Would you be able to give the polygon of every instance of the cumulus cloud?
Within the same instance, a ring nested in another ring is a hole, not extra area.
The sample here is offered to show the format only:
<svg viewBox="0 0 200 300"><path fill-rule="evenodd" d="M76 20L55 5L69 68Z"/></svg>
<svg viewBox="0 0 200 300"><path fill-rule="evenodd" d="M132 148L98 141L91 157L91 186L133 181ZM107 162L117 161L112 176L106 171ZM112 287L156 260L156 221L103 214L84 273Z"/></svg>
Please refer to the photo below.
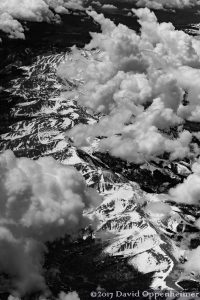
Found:
<svg viewBox="0 0 200 300"><path fill-rule="evenodd" d="M67 294L66 294L63 292L62 291L59 295L59 298L57 299L62 300L80 300L79 296L78 296L77 292L71 292Z"/></svg>
<svg viewBox="0 0 200 300"><path fill-rule="evenodd" d="M24 33L23 25L19 22L20 20L24 21L28 21L43 22L41 21L49 22L53 21L58 23L60 20L59 14L64 14L69 13L69 9L76 9L83 10L83 0L30 0L32 1L26 0L0 0L0 29L5 32L8 33L11 38L25 38Z"/></svg>
<svg viewBox="0 0 200 300"><path fill-rule="evenodd" d="M10 14L6 13L2 13L1 15L0 13L0 30L1 30L8 34L10 38L15 38L24 39L25 37L24 33L24 29L20 22L14 19L13 18Z"/></svg>
<svg viewBox="0 0 200 300"><path fill-rule="evenodd" d="M92 222L83 214L86 209L93 208L99 203L100 199L96 192L87 188L81 175L72 167L62 165L51 158L42 158L36 161L33 161L27 158L16 158L11 151L7 151L0 155L0 191L1 195L0 208L0 271L5 273L11 277L12 281L12 289L22 295L28 292L45 289L45 283L42 274L42 270L43 254L45 250L45 242L54 240L68 234L72 236L76 236L81 228L83 228Z"/></svg>
<svg viewBox="0 0 200 300"><path fill-rule="evenodd" d="M132 11L138 16L141 27L141 33L139 34L125 26L121 24L117 26L110 20L94 12L88 12L101 26L103 33L91 33L92 41L85 47L85 51L90 51L93 55L83 56L78 49L72 48L71 58L67 59L58 69L59 76L66 80L72 80L77 86L79 104L93 111L103 115L97 124L83 126L79 124L66 134L74 139L75 145L84 146L91 142L97 137L103 137L99 142L99 150L104 152L108 151L113 155L137 163L141 163L168 152L171 160L193 155L198 155L199 151L197 146L192 143L192 134L186 130L182 130L182 124L187 120L194 121L198 120L200 89L200 41L188 35L181 31L177 31L171 23L158 23L155 14L146 8ZM176 128L176 136L171 135L171 128ZM183 100L187 96L187 105Z"/></svg>
<svg viewBox="0 0 200 300"><path fill-rule="evenodd" d="M171 189L169 192L170 195L173 199L174 200L179 203L184 203L191 204L200 205L200 159L198 159L192 166L192 174L187 177L188 178L184 180L184 182ZM200 222L198 221L197 221L197 226Z"/></svg>
<svg viewBox="0 0 200 300"><path fill-rule="evenodd" d="M70 292L66 294L65 292L60 292L56 300L80 300L80 299L77 292ZM20 300L20 298L12 295L11 294L8 298L8 300ZM42 296L38 299L43 300L47 300L49 299L43 296Z"/></svg>
<svg viewBox="0 0 200 300"><path fill-rule="evenodd" d="M70 292L67 294L64 292L60 292L60 293L57 298L56 300L80 300L80 299L77 292L73 291L75 292ZM48 300L47 298L43 297L41 297L40 300ZM10 300L16 300L18 299L14 299L10 298L12 299L7 299Z"/></svg>
<svg viewBox="0 0 200 300"><path fill-rule="evenodd" d="M200 264L199 260L200 252L200 247L199 245L196 249L189 251L187 257L187 261L184 265L184 270L188 273L192 272L198 275L200 274Z"/></svg>
<svg viewBox="0 0 200 300"><path fill-rule="evenodd" d="M106 1L106 3L112 3L112 5L115 4L128 4L133 6L142 7L146 7L150 9L158 10L163 9L182 9L190 7L192 7L200 5L200 1L198 0L113 0L111 1ZM104 4L105 6L105 1L99 0L99 6Z"/></svg>
<svg viewBox="0 0 200 300"><path fill-rule="evenodd" d="M139 7L147 7L151 9L156 9L175 8L182 9L186 7L192 7L200 4L200 1L198 0L137 0L136 5ZM130 2L132 1L130 0L129 0Z"/></svg>
<svg viewBox="0 0 200 300"><path fill-rule="evenodd" d="M178 203L184 203L188 205L194 205L199 207L200 203L200 159L198 158L194 164L193 162L192 169L192 174L187 177L187 179L185 179L183 183L179 184L174 188L170 189L169 193L169 197L174 201ZM200 250L200 246L197 247L197 248L193 250L188 250L187 248L186 255L186 259L187 259L186 263L182 266L184 271L181 278L184 278L185 275L192 273L194 273L194 275L198 277L200 274L200 265L199 260ZM200 226L200 218L197 218L194 222L193 226L196 226L199 230Z"/></svg>
<svg viewBox="0 0 200 300"><path fill-rule="evenodd" d="M82 10L91 2L86 0L19 0L0 0L0 30L1 30L8 34L10 38L18 38L23 39L25 38L23 25L20 21L49 22L60 22L60 14L65 14L69 13L69 10ZM121 2L135 5L139 7L147 7L151 9L179 8L192 7L200 4L200 0L131 0L120 0L112 1L112 3L103 1L93 1L94 6L101 7L103 11L113 11L117 8L114 4L116 3L116 5Z"/></svg>
<svg viewBox="0 0 200 300"><path fill-rule="evenodd" d="M117 10L117 7L113 5L109 4L103 4L105 5L101 5L103 6L101 7L104 12L109 12L107 13Z"/></svg>

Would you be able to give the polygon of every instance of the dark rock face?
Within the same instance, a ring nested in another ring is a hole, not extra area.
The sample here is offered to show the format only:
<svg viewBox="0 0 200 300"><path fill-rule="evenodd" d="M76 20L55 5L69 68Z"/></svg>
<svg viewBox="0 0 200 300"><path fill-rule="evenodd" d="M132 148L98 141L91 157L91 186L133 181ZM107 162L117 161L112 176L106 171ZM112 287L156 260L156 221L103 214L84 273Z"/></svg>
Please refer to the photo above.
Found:
<svg viewBox="0 0 200 300"><path fill-rule="evenodd" d="M151 282L151 278L153 274L140 274L129 265L126 258L120 257L111 257L104 254L102 252L106 245L88 238L85 241L81 240L76 242L63 245L62 241L57 242L59 243L49 245L49 252L46 258L45 266L48 285L55 295L57 294L62 290L66 292L70 289L79 291L80 299L91 299L90 294L101 286L102 290L113 292L116 290L116 286L121 291L129 291L141 289L142 290L148 289Z"/></svg>

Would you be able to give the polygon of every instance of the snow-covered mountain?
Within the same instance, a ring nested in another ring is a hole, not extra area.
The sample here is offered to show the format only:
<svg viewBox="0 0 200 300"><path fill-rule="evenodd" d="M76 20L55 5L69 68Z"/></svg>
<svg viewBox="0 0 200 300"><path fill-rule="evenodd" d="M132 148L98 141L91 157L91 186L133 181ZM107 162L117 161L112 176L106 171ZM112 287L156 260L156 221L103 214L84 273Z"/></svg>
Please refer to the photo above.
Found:
<svg viewBox="0 0 200 300"><path fill-rule="evenodd" d="M197 207L174 203L164 193L188 176L191 172L189 161L178 161L171 163L164 159L137 165L114 158L107 154L103 154L97 151L94 145L89 148L79 149L73 145L72 141L66 137L66 131L78 123L92 124L98 120L99 115L93 115L77 105L76 98L64 92L75 88L70 81L64 84L58 77L56 72L58 64L66 57L63 53L54 55L38 56L33 63L29 66L19 68L21 75L12 80L4 93L12 99L12 109L9 116L12 120L7 131L2 134L0 144L0 150L12 149L18 157L29 157L34 159L44 156L51 156L62 163L75 166L85 178L88 186L96 189L102 196L104 202L94 211L85 213L96 215L100 221L95 236L96 241L104 241L102 251L110 256L123 261L138 274L145 274L151 278L149 288L158 289L180 289L194 286L198 288L198 278L193 274L181 273L181 265L186 259L186 247L193 248L200 244L199 232L193 225L195 221L200 215ZM171 209L167 217L162 217L162 212L153 214L146 208L148 203L156 203L159 199L170 205ZM123 270L120 271L123 277Z"/></svg>

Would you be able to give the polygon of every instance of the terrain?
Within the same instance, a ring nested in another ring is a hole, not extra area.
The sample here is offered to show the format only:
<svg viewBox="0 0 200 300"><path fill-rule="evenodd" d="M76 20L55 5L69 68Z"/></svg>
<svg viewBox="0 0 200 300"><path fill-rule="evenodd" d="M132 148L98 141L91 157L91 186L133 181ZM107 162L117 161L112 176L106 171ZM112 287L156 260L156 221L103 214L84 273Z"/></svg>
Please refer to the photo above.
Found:
<svg viewBox="0 0 200 300"><path fill-rule="evenodd" d="M194 205L178 204L168 198L167 191L183 181L191 172L191 164L189 160L169 162L168 158L164 157L138 165L115 158L106 153L97 152L95 145L81 149L74 146L72 141L66 137L66 132L75 125L80 123L92 124L98 121L101 116L90 112L78 105L76 98L67 96L64 91L76 88L69 82L64 82L57 76L57 67L66 57L70 57L70 51L69 47L76 43L80 48L89 41L89 31L98 30L98 26L85 16L72 16L67 21L63 20L62 30L57 36L57 28L50 25L44 25L44 31L37 41L33 39L38 33L38 24L33 24L30 30L30 37L23 42L5 40L0 49L2 56L0 75L1 82L0 93L1 100L0 105L1 109L0 132L1 130L0 150L12 149L17 157L28 157L34 159L45 156L51 156L63 164L72 165L84 176L88 186L96 189L102 197L102 203L95 211L85 212L89 217L91 213L97 216L99 220L97 229L94 233L91 228L87 228L81 233L78 240L74 241L67 237L47 245L48 249L45 259L44 267L47 284L53 295L57 295L60 291L76 290L81 299L90 299L90 292L96 290L115 291L117 286L120 291L145 290L161 290L174 289L178 291L200 291L200 282L198 276L194 274L182 272L181 264L185 262L185 244L190 249L194 249L200 245L200 235L193 223L200 217L199 207ZM147 203L157 202L160 198L170 206L171 210L167 217L162 219L159 214L151 214L145 208ZM185 31L197 34L199 18L195 24L185 24ZM7 281L3 277L0 289L3 297L7 298ZM192 131L199 131L199 123L186 122L185 127ZM80 30L82 22L89 29L83 34ZM74 24L74 30L65 30L69 24ZM133 19L132 26L138 30L138 23ZM82 50L83 56L91 55ZM176 26L184 27L183 23ZM116 22L118 16L114 16ZM56 37L52 36L52 30Z"/></svg>

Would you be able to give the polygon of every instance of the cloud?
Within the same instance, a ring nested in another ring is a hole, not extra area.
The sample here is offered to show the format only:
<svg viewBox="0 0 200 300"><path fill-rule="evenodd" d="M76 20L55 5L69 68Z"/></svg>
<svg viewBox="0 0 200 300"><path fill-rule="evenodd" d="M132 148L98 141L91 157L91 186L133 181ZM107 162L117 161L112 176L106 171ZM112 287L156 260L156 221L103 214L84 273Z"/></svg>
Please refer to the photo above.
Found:
<svg viewBox="0 0 200 300"><path fill-rule="evenodd" d="M183 203L190 204L200 205L200 159L198 159L192 166L192 174L187 177L184 181L184 182L178 185L174 188L173 188L169 191L169 195L171 196L173 200L179 203ZM199 224L199 222L196 223Z"/></svg>
<svg viewBox="0 0 200 300"><path fill-rule="evenodd" d="M200 1L198 0L113 0L107 1L103 0L99 0L100 5L115 5L122 4L126 5L128 4L133 6L131 7L136 7L134 6L141 7L146 7L150 9L158 10L162 9L181 9L198 6L200 5Z"/></svg>
<svg viewBox="0 0 200 300"><path fill-rule="evenodd" d="M23 25L19 22L20 20L25 21L43 22L41 21L49 22L59 22L60 18L59 14L64 14L69 13L69 9L74 9L83 10L83 1L81 0L31 0L33 1L25 0L0 0L0 29L5 32L8 33L11 38L20 38L25 39Z"/></svg>
<svg viewBox="0 0 200 300"><path fill-rule="evenodd" d="M170 214L171 210L171 206L166 203L157 201L155 202L150 202L146 205L145 210L151 216L157 216L161 219L166 217L166 216Z"/></svg>
<svg viewBox="0 0 200 300"><path fill-rule="evenodd" d="M80 300L79 296L78 296L77 292L71 292L67 294L66 294L63 292L62 291L59 295L59 298L57 299L62 300Z"/></svg>
<svg viewBox="0 0 200 300"><path fill-rule="evenodd" d="M101 8L104 12L109 12L107 13L117 10L117 7L113 5L109 4L104 4Z"/></svg>
<svg viewBox="0 0 200 300"><path fill-rule="evenodd" d="M80 300L80 299L77 292L70 292L67 294L64 292L60 292L56 300ZM12 295L11 294L8 298L8 300L20 300L20 298ZM41 295L40 300L47 300L49 299L43 296L42 297Z"/></svg>
<svg viewBox="0 0 200 300"><path fill-rule="evenodd" d="M70 292L67 294L64 292L60 292L56 300L80 300L79 296L78 296L77 292L73 291L75 292ZM44 297L40 297L40 300L48 300L48 299ZM12 295L11 297L10 295L11 299L7 299L10 300L19 300L17 299L13 299Z"/></svg>
<svg viewBox="0 0 200 300"><path fill-rule="evenodd" d="M12 289L22 295L28 292L45 289L45 283L42 274L42 270L43 254L45 250L45 242L54 240L68 234L75 237L81 229L93 222L83 215L86 209L93 208L98 205L100 198L95 191L87 188L81 175L72 167L62 165L51 158L42 158L36 161L31 160L27 158L16 158L11 151L7 151L0 155L0 191L1 195L0 210L0 270L10 276L12 280Z"/></svg>
<svg viewBox="0 0 200 300"><path fill-rule="evenodd" d="M102 114L99 123L91 125L79 125L67 133L79 147L90 144L95 138L101 136L98 146L99 151L109 152L114 156L137 163L141 163L168 152L171 160L180 159L192 155L196 156L199 152L198 147L192 141L192 135L189 131L181 129L185 120L196 121L200 110L199 102L200 92L200 41L188 35L181 31L177 31L171 23L158 23L155 14L146 8L132 11L138 16L142 32L138 34L121 23L117 27L113 22L102 15L94 12L87 12L101 25L102 33L91 33L92 39L84 50L91 55L83 56L77 48L72 48L71 56L58 69L59 76L66 80L72 81L76 84L79 104L95 112ZM176 135L171 135L171 128L176 129ZM187 105L182 102L186 96Z"/></svg>
<svg viewBox="0 0 200 300"><path fill-rule="evenodd" d="M10 38L14 38L25 39L24 27L21 21L48 22L60 22L60 14L68 14L70 10L83 10L91 2L86 0L31 0L33 1L25 0L0 0L0 30L4 31ZM105 11L110 12L116 10L117 6L113 4L126 3L133 4L133 6L143 7L147 7L151 9L160 9L177 8L192 7L200 4L200 0L131 0L118 0L109 2L101 1L93 1L93 3L97 8L101 7Z"/></svg>
<svg viewBox="0 0 200 300"><path fill-rule="evenodd" d="M200 4L200 1L196 0L138 0L136 4L139 7L147 7L151 9L163 9L167 8L167 9L171 8L173 9L175 8L182 9L186 7L192 7ZM131 3L131 0L130 1Z"/></svg>
<svg viewBox="0 0 200 300"><path fill-rule="evenodd" d="M10 38L15 38L24 39L25 37L24 33L24 29L20 22L19 22L13 18L10 14L6 13L2 13L1 15L0 13L0 30L1 30L8 34Z"/></svg>
<svg viewBox="0 0 200 300"><path fill-rule="evenodd" d="M188 273L192 272L198 274L199 276L200 272L200 264L199 259L200 251L200 247L199 245L196 249L188 251L187 260L187 262L183 265L184 271Z"/></svg>

